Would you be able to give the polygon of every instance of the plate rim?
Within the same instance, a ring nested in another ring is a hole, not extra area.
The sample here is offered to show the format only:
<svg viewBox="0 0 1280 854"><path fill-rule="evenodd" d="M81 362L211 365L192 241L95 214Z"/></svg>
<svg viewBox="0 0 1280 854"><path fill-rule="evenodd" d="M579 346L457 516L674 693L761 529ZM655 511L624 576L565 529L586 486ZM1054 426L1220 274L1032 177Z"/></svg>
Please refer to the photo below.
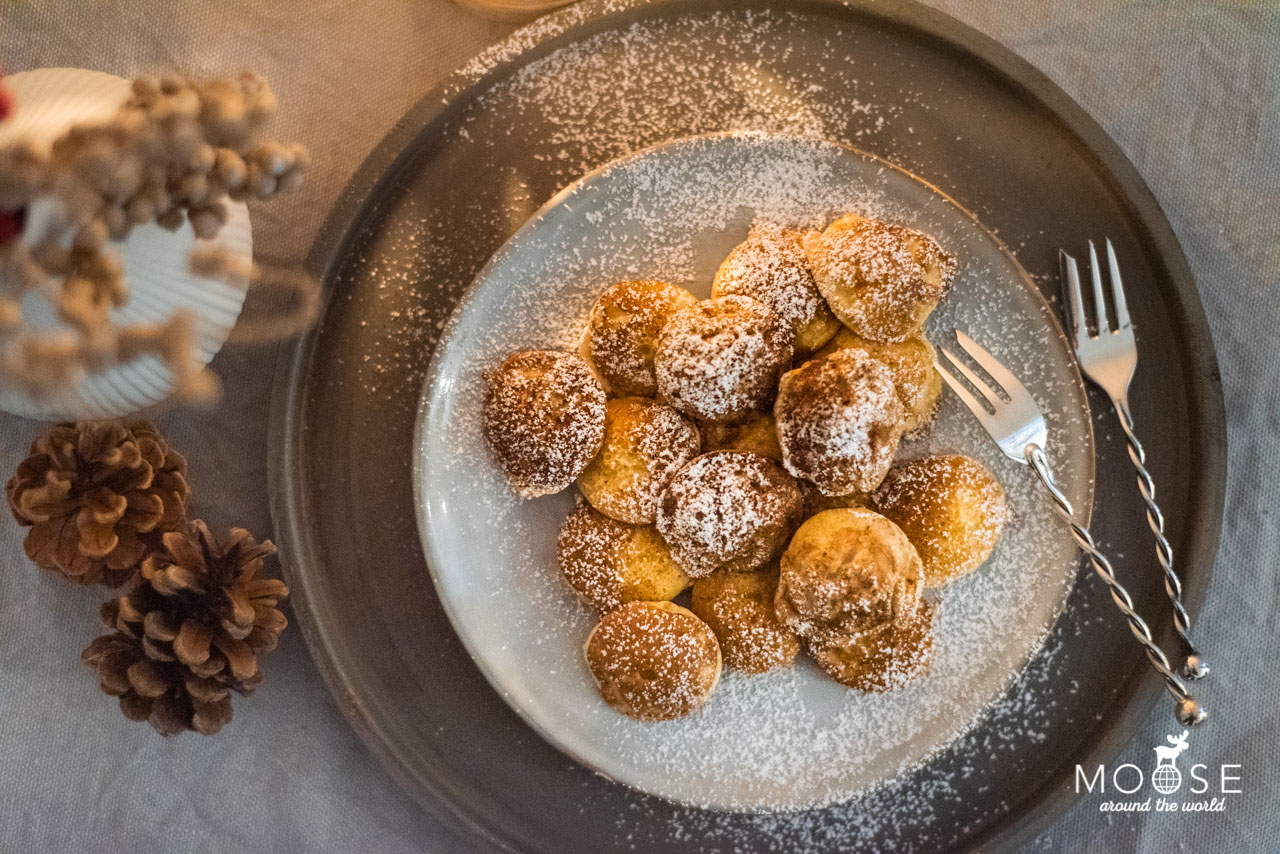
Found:
<svg viewBox="0 0 1280 854"><path fill-rule="evenodd" d="M977 215L930 181L876 154L839 141L756 130L730 130L674 138L650 145L597 166L566 185L535 211L498 247L460 294L434 346L420 389L412 437L412 485L416 525L433 587L453 630L466 652L495 693L543 740L577 763L630 789L687 807L737 813L767 813L792 810L797 807L732 808L703 805L667 797L624 782L561 741L513 699L488 661L478 654L451 597L446 595L438 566L441 553L428 533L432 526L427 492L423 449L428 421L432 419L434 392L444 378L442 354L460 322L463 311L481 286L535 229L543 217L612 173L675 148L689 148L701 142L729 140L753 140L768 144L790 144L833 149L871 161L927 188L973 223L1005 257L1032 296L1046 311L1046 324L1069 355L1072 348L1057 313L1005 242L983 224ZM1092 409L1083 377L1077 367L1070 375L1073 393L1085 404L1082 419L1088 452L1084 475L1087 498L1078 504L1086 527L1091 523L1096 495L1097 452ZM1063 612L1069 595L1081 577L1078 572L1062 589L1051 620L1044 626L1037 643L1008 677L1002 693L1035 659ZM853 796L799 809L825 809L855 799L896 779L886 778L857 791ZM958 731L931 751L930 757L968 734L981 718L980 714L969 728Z"/></svg>
<svg viewBox="0 0 1280 854"><path fill-rule="evenodd" d="M1136 227L1168 269L1171 299L1167 305L1174 325L1187 332L1182 346L1192 370L1187 373L1189 417L1205 434L1221 438L1198 447L1202 490L1189 511L1187 529L1197 533L1181 563L1198 570L1184 580L1184 602L1193 616L1200 612L1214 568L1225 504L1227 437L1222 381L1208 322L1188 263L1166 215L1135 166L1096 120L1042 71L993 38L947 14L910 0L804 0L787 5L788 10L846 16L912 31L989 68L1004 84L1027 94L1096 160L1098 173L1109 182ZM387 745L338 666L331 646L316 622L320 607L307 584L308 544L303 530L308 500L292 462L305 446L299 427L305 400L304 378L318 339L319 325L292 345L278 347L269 424L269 498L284 574L294 591L293 606L310 654L340 709L364 745L422 809L451 830L493 851L516 851L440 785L415 773ZM637 16L678 15L693 5L687 0L584 0L517 30L479 53L473 60L430 87L373 148L345 186L318 230L305 266L328 287L381 194L409 164L400 155L419 135L464 109L468 94L485 88L594 23L606 26ZM1110 722L1091 731L1071 758L1112 757L1128 743L1164 693L1158 680L1136 660L1104 715ZM1066 758L1041 786L1022 800L1017 809L974 838L972 844L1016 851L1061 817L1076 801L1061 784L1069 775ZM697 9L742 8L742 3L704 2ZM1162 645L1173 641L1173 628L1167 624L1155 634ZM752 6L776 7L776 0L757 0Z"/></svg>

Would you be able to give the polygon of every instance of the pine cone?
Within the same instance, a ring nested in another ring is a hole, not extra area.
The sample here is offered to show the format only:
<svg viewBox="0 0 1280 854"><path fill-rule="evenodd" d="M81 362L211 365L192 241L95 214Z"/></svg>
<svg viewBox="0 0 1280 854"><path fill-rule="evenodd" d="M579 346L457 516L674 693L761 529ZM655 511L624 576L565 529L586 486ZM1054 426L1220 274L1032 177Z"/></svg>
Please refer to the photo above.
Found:
<svg viewBox="0 0 1280 854"><path fill-rule="evenodd" d="M160 546L161 533L185 528L187 495L186 460L172 449L148 421L58 423L39 436L7 485L8 504L18 524L31 527L24 544L28 557L38 565L84 584L100 582L116 587L131 578L146 553Z"/></svg>
<svg viewBox="0 0 1280 854"><path fill-rule="evenodd" d="M271 541L256 542L245 529L233 528L225 546L217 544L203 521L195 520L188 531L163 534L163 549L148 556L142 563L140 578L126 595L103 604L101 617L112 633L95 639L81 657L98 671L102 691L119 697L123 713L132 720L146 720L165 736L188 729L212 735L232 718L230 691L250 695L262 680L258 657L274 648L287 620L276 605L289 591L280 580L258 577L264 558L276 552Z"/></svg>

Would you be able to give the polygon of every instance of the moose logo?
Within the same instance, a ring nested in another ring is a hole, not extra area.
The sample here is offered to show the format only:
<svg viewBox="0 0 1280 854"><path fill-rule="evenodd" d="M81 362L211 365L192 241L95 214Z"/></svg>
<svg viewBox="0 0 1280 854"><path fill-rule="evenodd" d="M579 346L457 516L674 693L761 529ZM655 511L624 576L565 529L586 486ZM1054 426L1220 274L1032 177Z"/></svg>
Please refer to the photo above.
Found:
<svg viewBox="0 0 1280 854"><path fill-rule="evenodd" d="M1157 765L1152 774L1151 781L1152 786L1161 794L1168 795L1177 791L1182 786L1182 776L1176 765L1177 757L1188 748L1188 731L1184 729L1179 736L1165 736L1170 746L1159 745L1154 748L1157 758Z"/></svg>
<svg viewBox="0 0 1280 854"><path fill-rule="evenodd" d="M1177 766L1178 759L1188 748L1189 730L1184 730L1178 735L1166 735L1167 745L1154 746L1158 762L1148 776L1139 765L1125 763L1112 768L1099 764L1089 772L1077 763L1075 778L1075 791L1108 795L1114 792L1128 798L1102 800L1097 808L1103 812L1222 812L1226 810L1229 796L1242 794L1241 764L1218 764L1216 773L1204 762L1192 763L1187 770L1188 784L1182 800L1173 800L1168 797L1183 790L1184 776ZM1148 784L1159 796L1146 796L1142 791Z"/></svg>

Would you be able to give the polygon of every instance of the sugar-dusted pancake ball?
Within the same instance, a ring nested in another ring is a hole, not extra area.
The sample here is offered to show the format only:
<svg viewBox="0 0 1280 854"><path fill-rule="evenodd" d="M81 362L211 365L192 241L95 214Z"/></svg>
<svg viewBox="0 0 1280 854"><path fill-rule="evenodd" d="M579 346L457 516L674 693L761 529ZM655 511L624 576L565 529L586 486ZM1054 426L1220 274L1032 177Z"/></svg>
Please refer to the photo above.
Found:
<svg viewBox="0 0 1280 854"><path fill-rule="evenodd" d="M695 581L692 592L691 610L708 624L719 641L725 664L733 669L750 674L756 674L791 665L801 648L796 634L776 621L773 605L779 574L776 565L758 570L746 572L718 572Z"/></svg>
<svg viewBox="0 0 1280 854"><path fill-rule="evenodd" d="M775 599L775 613L779 621L810 643L828 642L885 626L915 607L920 597L922 569L920 559L908 538L892 521L870 510L855 508L825 510L807 520L797 531L781 558L779 583Z"/></svg>
<svg viewBox="0 0 1280 854"><path fill-rule="evenodd" d="M801 353L813 352L829 340L841 326L819 291L802 244L800 232L762 223L752 228L746 240L735 248L720 266L713 282L712 296L741 295L756 299L776 313L791 328L793 349Z"/></svg>
<svg viewBox="0 0 1280 854"><path fill-rule="evenodd" d="M990 555L1009 516L1004 492L998 480L984 465L968 456L955 454L932 456L900 463L893 467L873 497L873 503L878 511L895 522L912 542L923 563L924 581L927 586L939 586L968 574L985 562Z"/></svg>
<svg viewBox="0 0 1280 854"><path fill-rule="evenodd" d="M932 345L922 336L913 336L897 342L878 342L860 337L846 327L841 329L829 343L815 355L824 356L842 349L859 349L885 364L890 370L899 399L905 410L903 426L904 433L915 432L930 423L935 415L942 388L942 380L934 365L936 353Z"/></svg>
<svg viewBox="0 0 1280 854"><path fill-rule="evenodd" d="M759 567L779 555L802 518L803 499L797 484L778 464L758 454L736 451L714 451L697 457L677 473L668 486L659 509L656 526L671 548L673 556L691 577L699 578L719 569L744 571Z"/></svg>
<svg viewBox="0 0 1280 854"><path fill-rule="evenodd" d="M704 421L722 423L741 421L766 408L773 397L779 377L789 368L792 357L790 328L772 311L755 299L743 296L726 296L697 304L673 314L660 335L654 364L660 395L678 410Z"/></svg>
<svg viewBox="0 0 1280 854"><path fill-rule="evenodd" d="M782 452L778 441L776 424L772 413L759 413L751 416L748 420L734 424L704 424L702 428L703 450L736 450L753 452L780 463L782 459Z"/></svg>
<svg viewBox="0 0 1280 854"><path fill-rule="evenodd" d="M644 721L670 720L688 715L701 706L715 689L722 669L720 648L710 628L690 611L672 603L636 601L605 614L584 645L587 663L605 701L616 710L632 718Z"/></svg>
<svg viewBox="0 0 1280 854"><path fill-rule="evenodd" d="M506 358L498 367L486 374L487 394L483 411L483 433L511 488L522 497L532 498L564 490L580 475L602 446L605 429L606 395L595 375L579 355L555 351L521 351Z"/></svg>
<svg viewBox="0 0 1280 854"><path fill-rule="evenodd" d="M814 484L824 495L837 496L871 491L879 484L892 463L901 438L904 415L889 368L860 350L841 350L819 359L812 360L782 376L774 411L783 459L787 471Z"/></svg>
<svg viewBox="0 0 1280 854"><path fill-rule="evenodd" d="M560 570L573 589L589 604L603 611L608 611L628 602L640 600L670 600L689 587L690 580L671 555L668 546L653 526L626 524L601 514L584 501L579 501L562 522L557 543L557 554Z"/></svg>
<svg viewBox="0 0 1280 854"><path fill-rule="evenodd" d="M686 290L670 283L652 280L636 280L616 283L604 292L593 305L582 347L614 395L656 397L657 385L654 373L654 358L658 337L672 314L697 304L697 299Z"/></svg>
<svg viewBox="0 0 1280 854"><path fill-rule="evenodd" d="M819 289L838 319L858 334L871 340L896 341L918 334L928 316L948 291L956 267L955 260L925 233L903 226L848 213L830 224L824 232L806 237L805 248Z"/></svg>
<svg viewBox="0 0 1280 854"><path fill-rule="evenodd" d="M927 672L933 660L933 606L922 598L915 608L902 614L894 621L862 634L808 645L808 650L815 663L832 679L848 687L867 692L880 693L899 689Z"/></svg>
<svg viewBox="0 0 1280 854"><path fill-rule="evenodd" d="M646 398L632 397L612 400L607 403L604 441L600 451L578 478L578 486L585 498L599 511L620 521L636 525L654 522L661 495L672 476L699 453L701 440L694 422L668 405Z"/></svg>

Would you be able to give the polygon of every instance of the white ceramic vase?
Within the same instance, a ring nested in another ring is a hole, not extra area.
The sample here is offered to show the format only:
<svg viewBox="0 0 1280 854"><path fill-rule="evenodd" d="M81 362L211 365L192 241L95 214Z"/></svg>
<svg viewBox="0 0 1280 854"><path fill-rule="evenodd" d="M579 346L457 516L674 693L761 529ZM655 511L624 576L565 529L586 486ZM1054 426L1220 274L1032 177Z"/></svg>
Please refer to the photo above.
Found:
<svg viewBox="0 0 1280 854"><path fill-rule="evenodd" d="M113 244L121 260L130 294L128 303L112 313L118 324L166 321L178 310L187 310L195 319L194 336L199 364L206 365L222 347L241 312L248 283L195 276L188 269L189 255L198 246L217 246L238 257L252 257L252 237L248 210L243 203L229 203L230 219L213 241L198 241L188 223L174 233L154 224L136 227L127 240ZM130 95L130 83L123 78L97 71L67 68L47 68L14 74L3 79L15 99L15 110L0 126L0 147L22 139L44 148L74 124L109 120ZM50 420L114 418L146 409L168 398L174 388L170 368L157 355L147 355L86 376L69 389L44 397L35 397L21 389L0 384L0 409L28 417ZM46 301L30 293L23 300L24 324L40 329L56 329L60 325Z"/></svg>

